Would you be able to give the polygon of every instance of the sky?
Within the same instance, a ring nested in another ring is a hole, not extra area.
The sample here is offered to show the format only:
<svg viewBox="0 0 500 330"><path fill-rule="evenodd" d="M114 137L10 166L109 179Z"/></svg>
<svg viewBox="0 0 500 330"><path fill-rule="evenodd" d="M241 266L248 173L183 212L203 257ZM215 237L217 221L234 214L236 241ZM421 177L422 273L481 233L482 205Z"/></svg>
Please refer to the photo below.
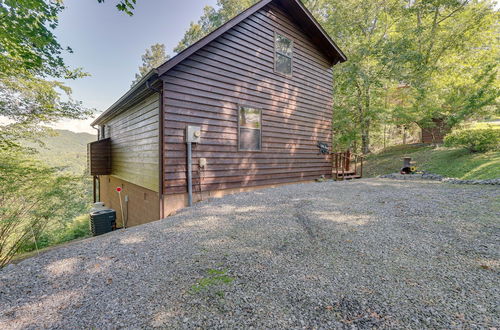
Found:
<svg viewBox="0 0 500 330"><path fill-rule="evenodd" d="M116 0L106 0L104 4L100 4L95 0L65 0L65 9L60 16L60 21L55 33L61 45L71 47L75 53L64 55L66 62L72 68L80 67L92 76L66 82L73 89L73 98L83 102L84 106L98 110L96 116L110 106L128 90L141 64L141 55L154 43L164 43L168 53L172 56L172 50L182 38L191 21L197 21L202 14L204 5L216 6L216 0L138 0L136 8L132 17L115 9ZM91 119L83 121L68 120L55 124L55 128L71 130L77 132L96 133L90 126Z"/></svg>

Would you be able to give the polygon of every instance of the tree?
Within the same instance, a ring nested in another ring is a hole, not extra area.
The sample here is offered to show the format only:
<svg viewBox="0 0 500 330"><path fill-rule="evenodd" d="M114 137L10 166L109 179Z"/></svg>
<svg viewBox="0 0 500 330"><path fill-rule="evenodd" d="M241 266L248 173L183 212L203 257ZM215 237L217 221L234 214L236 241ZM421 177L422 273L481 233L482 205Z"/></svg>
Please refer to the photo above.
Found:
<svg viewBox="0 0 500 330"><path fill-rule="evenodd" d="M132 83L132 86L139 81L139 80L153 69L159 66L169 59L169 57L166 53L164 44L155 44L150 47L150 49L146 49L146 52L142 56L142 60L143 64L139 68L139 73L135 75L135 79Z"/></svg>
<svg viewBox="0 0 500 330"><path fill-rule="evenodd" d="M462 0L436 0L430 2L416 0L405 8L405 14L399 23L398 30L405 35L409 42L404 51L400 63L406 68L403 77L411 88L412 95L410 104L400 110L410 114L409 119L424 127L431 125L433 118L444 119L448 126L452 127L468 119L485 117L490 112L498 111L498 98L500 94L500 87L498 77L498 63L500 59L499 32L500 34L499 14L494 8L494 2L487 0L478 1Z"/></svg>
<svg viewBox="0 0 500 330"><path fill-rule="evenodd" d="M387 122L406 127L414 123L424 126L429 124L433 118L444 118L451 127L469 118L480 117L491 111L498 111L498 95L499 90L497 64L499 59L498 14L494 9L493 2L488 0L441 0L427 1L413 0L375 1L347 0L340 3L329 0L308 1L309 7L331 36L347 54L348 61L334 67L335 113L336 139L342 148L354 146L360 141L362 153L370 152L370 138L380 125Z"/></svg>
<svg viewBox="0 0 500 330"><path fill-rule="evenodd" d="M58 24L58 14L64 9L63 2L59 0L2 0L0 4L0 116L8 119L9 124L0 126L0 268L6 264L24 243L36 237L54 221L67 221L84 210L88 204L86 194L88 193L83 178L62 174L58 169L49 167L33 159L32 151L21 144L19 140L29 140L38 141L41 136L47 132L46 125L65 118L80 119L87 117L92 111L84 108L81 103L71 99L71 89L56 79L75 79L86 75L79 69L71 69L64 63L63 54L72 50L60 45L53 32ZM135 0L122 0L117 8L130 14L131 5Z"/></svg>
<svg viewBox="0 0 500 330"><path fill-rule="evenodd" d="M119 0L117 4L116 3L116 8L120 11L121 11L131 16L133 15L133 12L135 8L136 2L136 0ZM98 0L99 3L103 3L106 1L104 0Z"/></svg>
<svg viewBox="0 0 500 330"><path fill-rule="evenodd" d="M174 49L177 54L216 29L235 16L257 2L257 0L217 0L217 10L210 6L205 6L203 15L200 18L197 23L191 22L190 26L179 43Z"/></svg>
<svg viewBox="0 0 500 330"><path fill-rule="evenodd" d="M359 140L363 154L370 152L370 137L372 129L378 124L383 114L385 102L385 87L393 76L397 75L397 69L389 54L398 51L401 46L401 38L394 33L394 28L403 4L401 0L385 0L367 1L351 0L340 2L323 0L314 2L313 14L318 18L326 30L344 51L347 55L348 61L334 67L334 133L336 148L342 149L356 146Z"/></svg>
<svg viewBox="0 0 500 330"><path fill-rule="evenodd" d="M56 170L30 158L25 151L0 150L0 202L0 268L10 261L19 248L31 240L36 239L53 221L67 221L84 212L87 205L86 198L86 192L82 178L70 175L62 175Z"/></svg>

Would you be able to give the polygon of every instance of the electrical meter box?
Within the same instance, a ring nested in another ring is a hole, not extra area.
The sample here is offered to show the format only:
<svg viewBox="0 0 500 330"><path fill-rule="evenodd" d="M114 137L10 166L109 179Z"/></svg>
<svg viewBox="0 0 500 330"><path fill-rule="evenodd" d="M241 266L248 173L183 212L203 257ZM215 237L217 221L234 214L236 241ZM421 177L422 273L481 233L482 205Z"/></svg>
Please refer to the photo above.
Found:
<svg viewBox="0 0 500 330"><path fill-rule="evenodd" d="M186 129L186 142L189 143L200 143L201 141L201 127L195 126L187 126Z"/></svg>

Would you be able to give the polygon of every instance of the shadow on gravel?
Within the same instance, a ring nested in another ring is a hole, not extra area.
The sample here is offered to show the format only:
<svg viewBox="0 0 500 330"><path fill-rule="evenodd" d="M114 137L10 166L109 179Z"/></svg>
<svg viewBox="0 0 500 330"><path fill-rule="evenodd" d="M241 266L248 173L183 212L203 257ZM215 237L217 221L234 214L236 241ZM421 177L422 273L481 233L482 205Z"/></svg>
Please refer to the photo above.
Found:
<svg viewBox="0 0 500 330"><path fill-rule="evenodd" d="M96 238L22 262L14 268L0 272L0 328L53 327L100 328L104 327L231 328L251 327L262 328L344 328L409 327L413 328L486 327L499 323L494 311L498 288L498 250L496 245L499 229L490 200L495 194L493 190L450 187L379 180L367 180L357 182L296 185L234 195L201 203L165 220Z"/></svg>

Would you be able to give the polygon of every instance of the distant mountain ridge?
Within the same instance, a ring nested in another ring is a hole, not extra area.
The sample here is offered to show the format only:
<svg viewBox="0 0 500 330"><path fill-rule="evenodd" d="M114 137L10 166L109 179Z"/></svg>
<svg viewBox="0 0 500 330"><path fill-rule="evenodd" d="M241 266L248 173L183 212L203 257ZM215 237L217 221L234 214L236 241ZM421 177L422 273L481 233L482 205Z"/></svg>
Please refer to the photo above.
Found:
<svg viewBox="0 0 500 330"><path fill-rule="evenodd" d="M87 154L87 144L96 140L96 136L88 133L78 133L67 130L54 130L58 135L44 137L40 140L46 145L42 147L31 145L37 149L39 153L37 157L49 165L55 167L60 167L62 170L71 172L75 174L83 174L86 168Z"/></svg>
<svg viewBox="0 0 500 330"><path fill-rule="evenodd" d="M58 134L55 136L49 136L42 139L42 141L46 144L45 148L52 151L59 151L63 152L68 151L82 151L86 152L87 144L96 140L96 136L88 133L78 133L67 130L54 130Z"/></svg>

